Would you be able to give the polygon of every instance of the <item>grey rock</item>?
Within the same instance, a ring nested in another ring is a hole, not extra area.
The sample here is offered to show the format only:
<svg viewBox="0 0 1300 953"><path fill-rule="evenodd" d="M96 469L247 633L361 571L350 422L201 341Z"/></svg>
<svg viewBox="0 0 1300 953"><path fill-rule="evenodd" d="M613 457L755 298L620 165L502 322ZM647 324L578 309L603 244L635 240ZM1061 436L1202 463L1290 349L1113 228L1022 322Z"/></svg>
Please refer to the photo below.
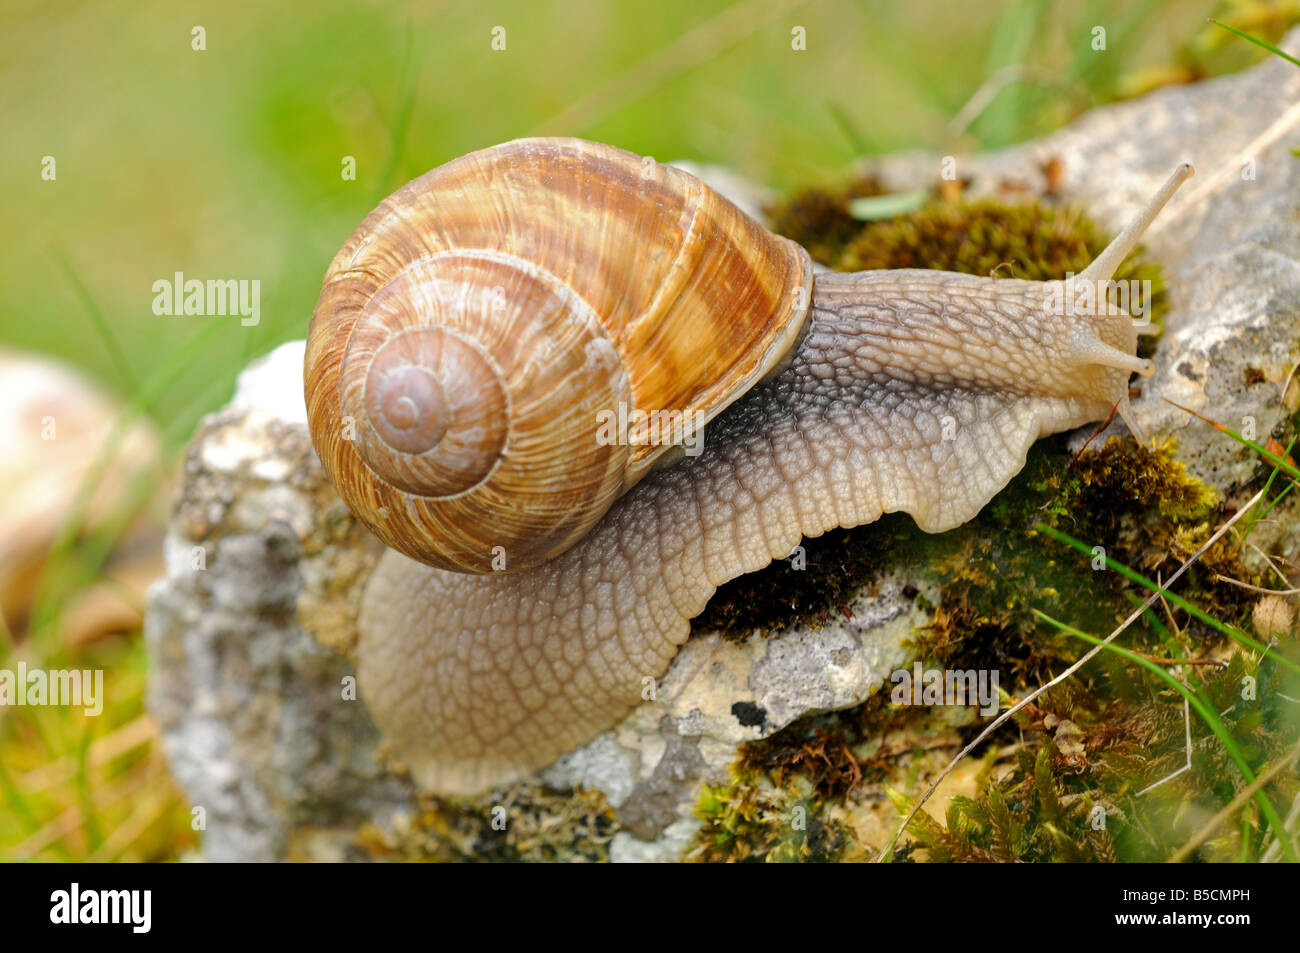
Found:
<svg viewBox="0 0 1300 953"><path fill-rule="evenodd" d="M670 824L658 839L653 841L642 840L625 831L621 831L615 835L610 844L610 860L615 863L660 863L677 861L689 845L699 825L691 817L685 817Z"/></svg>
<svg viewBox="0 0 1300 953"><path fill-rule="evenodd" d="M148 705L161 725L173 773L201 814L204 857L222 861L334 856L349 849L359 822L387 823L410 804L410 784L376 762L377 733L361 702L344 700L344 687L354 670L344 656L316 640L338 629L325 626L304 627L300 620L331 615L346 619L346 609L322 610L320 606L347 603L356 577L377 555L378 547L352 528L340 535L331 490L307 440L300 387L277 388L275 382L301 373L302 344L282 348L242 375L234 403L203 422L187 456L182 494L164 544L165 577L152 587L144 629L154 667Z"/></svg>

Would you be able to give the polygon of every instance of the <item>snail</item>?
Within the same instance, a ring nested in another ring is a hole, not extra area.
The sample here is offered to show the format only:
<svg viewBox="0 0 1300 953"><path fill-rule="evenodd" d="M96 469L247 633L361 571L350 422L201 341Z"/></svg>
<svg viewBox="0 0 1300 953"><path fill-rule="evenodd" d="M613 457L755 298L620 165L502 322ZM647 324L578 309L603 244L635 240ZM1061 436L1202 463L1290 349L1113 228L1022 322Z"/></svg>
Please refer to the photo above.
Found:
<svg viewBox="0 0 1300 953"><path fill-rule="evenodd" d="M309 331L304 373L311 438L327 473L350 509L389 546L366 584L358 616L360 690L381 731L421 788L464 795L527 775L617 723L664 672L717 585L789 555L802 539L904 510L926 532L941 532L971 519L1022 467L1034 439L1120 413L1129 424L1128 381L1154 367L1135 353L1139 327L1102 295L1089 308L1068 308L1078 288L1104 284L1192 169L1180 166L1128 226L1078 278L1044 283L922 270L816 274L803 248L769 232L690 174L609 146L573 139L523 139L475 152L434 169L385 199L348 239L329 267ZM663 412L705 426L703 453L684 453L685 430L657 442L643 428L611 441L602 423Z"/></svg>

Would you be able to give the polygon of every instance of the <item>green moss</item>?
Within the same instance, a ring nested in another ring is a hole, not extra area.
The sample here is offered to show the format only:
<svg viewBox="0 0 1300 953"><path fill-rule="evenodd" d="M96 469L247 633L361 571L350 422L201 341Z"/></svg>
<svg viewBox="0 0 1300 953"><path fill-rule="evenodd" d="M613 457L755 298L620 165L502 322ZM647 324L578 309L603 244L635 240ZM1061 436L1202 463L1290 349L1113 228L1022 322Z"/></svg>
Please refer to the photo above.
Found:
<svg viewBox="0 0 1300 953"><path fill-rule="evenodd" d="M714 862L825 862L837 860L849 839L843 824L822 814L822 801L812 796L811 785L798 777L781 786L760 775L747 775L736 771L730 784L714 787L704 786L697 802L696 816L704 823L687 855L688 860Z"/></svg>
<svg viewBox="0 0 1300 953"><path fill-rule="evenodd" d="M359 833L356 846L366 856L381 860L456 862L476 861L535 862L587 860L593 862L608 861L608 844L617 829L613 811L600 793L583 790L568 792L555 791L538 784L527 782L510 786L483 798L446 798L429 795L418 797L413 815L398 820L390 830L364 824Z"/></svg>
<svg viewBox="0 0 1300 953"><path fill-rule="evenodd" d="M950 862L1116 861L1115 846L1107 827L1099 823L1099 807L1088 793L1063 790L1050 746L1043 746L1033 755L1027 750L1019 752L1013 778L1002 784L989 784L981 798L958 796L951 798L942 824L921 811L909 829L916 841L900 850L898 860L911 860L917 848L925 849L928 860ZM892 790L889 795L901 814L911 809L911 801Z"/></svg>
<svg viewBox="0 0 1300 953"><path fill-rule="evenodd" d="M1094 571L1086 560L1034 530L1040 520L1105 548L1111 556L1152 576L1167 576L1202 544L1225 515L1211 490L1188 475L1167 444L1151 450L1117 437L1074 458L1057 438L1038 442L1021 474L972 523L936 537L920 533L903 517L809 544L809 560L856 566L873 578L885 567L900 567L940 587L930 626L914 635L914 648L927 667L997 670L1004 690L1019 697L1069 665L1084 649L1035 622L1034 607L1092 632L1107 633L1132 610L1132 597L1145 594L1111 571ZM1053 860L1161 859L1190 834L1186 805L1193 796L1206 803L1202 819L1232 797L1241 775L1203 724L1192 726L1203 761L1178 781L1139 799L1136 792L1177 769L1185 760L1182 704L1143 672L1104 655L1074 678L1054 689L988 740L986 750L1019 745L1016 762L970 801L954 801L945 823L917 821L916 842L900 859L922 849L930 859ZM802 719L776 735L742 747L737 772L779 789L803 780L821 811L868 791L896 786L907 755L949 735L953 751L979 733L982 721L953 725L950 711L890 705L887 693L879 693L853 709ZM1243 564L1240 545L1230 537L1206 553L1179 589L1220 618L1246 624L1256 595L1220 581L1220 575L1256 584L1263 582ZM1276 755L1295 730L1281 710L1239 709L1238 743L1262 760ZM1223 651L1223 637L1178 613L1178 653L1203 658ZM1204 674L1207 693L1219 711L1232 707L1244 673L1241 660ZM1124 643L1157 659L1169 654L1160 631L1137 624ZM750 593L761 593L777 580L745 582ZM909 739L900 750L881 742L895 735ZM1060 740L1061 725L1068 725L1076 748ZM842 586L832 599L848 598L852 587ZM802 576L780 563L773 573ZM1280 677L1270 662L1267 678ZM738 826L736 838L754 832Z"/></svg>
<svg viewBox="0 0 1300 953"><path fill-rule="evenodd" d="M814 260L833 268L842 248L861 231L863 223L849 215L849 203L854 198L879 196L885 191L874 177L864 175L841 186L805 189L768 210L767 217L774 231L792 239L807 249Z"/></svg>
<svg viewBox="0 0 1300 953"><path fill-rule="evenodd" d="M1193 719L1191 770L1176 774L1187 762L1182 706L1141 671L1128 673L1139 689L1134 698L1118 698L1105 692L1056 694L1049 702L1031 706L1017 719L1022 735L1014 763L995 780L986 782L977 798L952 798L944 824L924 816L908 827L916 842L903 858L922 848L931 860L1102 861L1157 861L1166 859L1246 784L1221 744L1199 720ZM1265 683L1278 674L1272 663L1256 668L1241 653L1234 653L1226 665L1203 673L1203 695L1220 711L1235 742L1257 771L1286 752L1296 739L1295 720ZM1205 860L1242 860L1239 826L1229 825L1200 851ZM1272 795L1282 810L1300 793L1300 781L1293 771L1280 776ZM1260 677L1263 692L1257 705L1242 698L1244 677ZM1244 818L1259 842L1258 816L1248 807ZM911 806L904 797L893 795L901 814ZM1061 731L1070 725L1070 744L1061 743Z"/></svg>
<svg viewBox="0 0 1300 953"><path fill-rule="evenodd" d="M1037 202L1011 204L987 199L969 202L933 202L909 216L866 224L844 248L836 264L838 270L850 271L903 267L926 268L1036 280L1060 279L1069 271L1080 272L1106 244L1091 221L1076 211L1065 211Z"/></svg>

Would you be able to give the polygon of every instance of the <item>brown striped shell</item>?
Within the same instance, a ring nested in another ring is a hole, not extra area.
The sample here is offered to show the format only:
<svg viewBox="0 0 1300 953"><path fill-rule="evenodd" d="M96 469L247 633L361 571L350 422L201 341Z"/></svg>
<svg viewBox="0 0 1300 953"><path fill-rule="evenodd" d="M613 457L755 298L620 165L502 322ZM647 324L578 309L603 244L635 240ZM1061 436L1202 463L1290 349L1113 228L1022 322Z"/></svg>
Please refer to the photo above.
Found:
<svg viewBox="0 0 1300 953"><path fill-rule="evenodd" d="M525 569L559 554L578 540L672 446L599 440L601 413L698 411L705 422L782 364L804 326L812 284L811 262L799 246L771 234L693 176L620 149L576 139L524 139L479 151L440 166L395 192L367 217L333 259L312 319L304 368L311 437L325 468L349 507L389 546L437 568L475 572Z"/></svg>

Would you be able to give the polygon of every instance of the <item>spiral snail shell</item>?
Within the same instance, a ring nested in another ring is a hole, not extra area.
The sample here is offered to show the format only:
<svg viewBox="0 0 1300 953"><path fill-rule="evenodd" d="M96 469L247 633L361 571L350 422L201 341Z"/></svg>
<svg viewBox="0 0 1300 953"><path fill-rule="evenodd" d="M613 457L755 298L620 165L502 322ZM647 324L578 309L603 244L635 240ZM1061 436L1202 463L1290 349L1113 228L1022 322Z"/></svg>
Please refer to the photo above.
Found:
<svg viewBox="0 0 1300 953"><path fill-rule="evenodd" d="M585 535L612 503L673 448L667 441L632 443L596 439L602 413L675 413L704 424L781 364L804 328L812 285L811 260L800 246L768 232L692 175L616 148L573 139L524 139L476 152L436 168L390 196L360 225L332 262L309 330L305 393L317 452L349 506L388 545L431 566L474 573L503 568L522 570L551 558Z"/></svg>

